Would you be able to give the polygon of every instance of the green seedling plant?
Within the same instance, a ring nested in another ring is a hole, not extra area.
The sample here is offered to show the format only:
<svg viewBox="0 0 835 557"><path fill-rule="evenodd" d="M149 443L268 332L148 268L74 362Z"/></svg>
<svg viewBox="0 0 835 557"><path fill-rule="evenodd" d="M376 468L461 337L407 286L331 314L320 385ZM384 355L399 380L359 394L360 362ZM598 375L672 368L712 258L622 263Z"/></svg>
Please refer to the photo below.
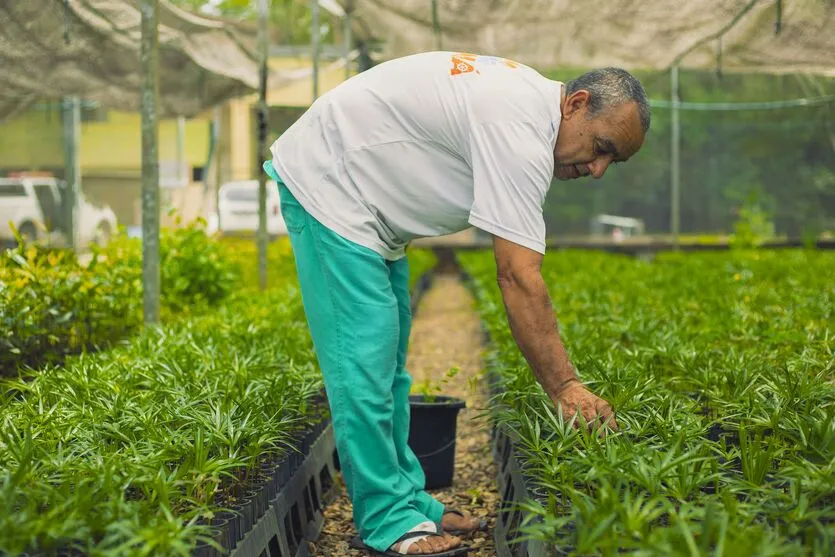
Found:
<svg viewBox="0 0 835 557"><path fill-rule="evenodd" d="M436 381L430 378L414 383L411 390L413 394L417 394L422 396L424 402L431 403L437 402L439 397L446 391L446 387L460 372L460 367L454 366L448 369L444 374L442 378Z"/></svg>
<svg viewBox="0 0 835 557"><path fill-rule="evenodd" d="M747 426L741 425L739 429L740 447L740 455L742 474L745 480L756 486L761 486L765 482L767 474L772 470L775 458L779 455L780 448L773 437L766 437L761 430L750 431Z"/></svg>

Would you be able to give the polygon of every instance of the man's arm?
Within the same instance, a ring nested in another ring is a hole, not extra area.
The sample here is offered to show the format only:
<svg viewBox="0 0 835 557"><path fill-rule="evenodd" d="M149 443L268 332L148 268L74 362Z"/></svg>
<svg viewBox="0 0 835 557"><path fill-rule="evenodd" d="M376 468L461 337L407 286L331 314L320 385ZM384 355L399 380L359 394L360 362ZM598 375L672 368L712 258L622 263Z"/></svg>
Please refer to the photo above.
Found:
<svg viewBox="0 0 835 557"><path fill-rule="evenodd" d="M610 426L617 427L610 405L587 390L579 380L558 332L557 323L550 296L541 274L542 254L499 237L494 236L494 251L497 268L497 278L502 294L512 334L516 342L533 371L538 381L556 406L562 406L564 415L570 418L578 409L587 422L592 422L596 416L604 420L609 419Z"/></svg>

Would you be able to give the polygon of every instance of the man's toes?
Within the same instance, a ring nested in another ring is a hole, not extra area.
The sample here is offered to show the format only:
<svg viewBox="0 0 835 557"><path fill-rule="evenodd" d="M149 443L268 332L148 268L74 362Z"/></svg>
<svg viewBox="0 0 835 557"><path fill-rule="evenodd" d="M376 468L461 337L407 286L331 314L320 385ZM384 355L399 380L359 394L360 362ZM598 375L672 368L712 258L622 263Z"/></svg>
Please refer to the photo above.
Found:
<svg viewBox="0 0 835 557"><path fill-rule="evenodd" d="M447 534L443 537L444 541L443 550L448 550L459 546L461 542L460 538Z"/></svg>
<svg viewBox="0 0 835 557"><path fill-rule="evenodd" d="M460 539L456 537L447 535L441 536L431 536L412 545L408 550L409 554L423 554L443 552L456 547L460 544Z"/></svg>
<svg viewBox="0 0 835 557"><path fill-rule="evenodd" d="M445 551L452 547L451 543L452 542L445 537L436 537L432 538L433 550L434 552L438 552Z"/></svg>
<svg viewBox="0 0 835 557"><path fill-rule="evenodd" d="M410 547L409 552L411 554L422 554L435 553L442 550L438 549L436 545L440 539L433 537L429 537L414 544Z"/></svg>
<svg viewBox="0 0 835 557"><path fill-rule="evenodd" d="M445 540L442 538L434 536L420 542L421 546L421 550L420 553L434 553L441 552L446 550Z"/></svg>
<svg viewBox="0 0 835 557"><path fill-rule="evenodd" d="M426 540L421 540L412 545L408 550L408 554L422 554L430 552L431 547Z"/></svg>
<svg viewBox="0 0 835 557"><path fill-rule="evenodd" d="M451 513L446 515L445 516L443 522L445 528L453 530L470 530L474 529L479 525L479 521L471 516L465 514L465 516L461 516Z"/></svg>
<svg viewBox="0 0 835 557"><path fill-rule="evenodd" d="M443 537L433 538L434 546L433 550L436 552L446 551L453 548L459 544L458 539L448 535L444 535Z"/></svg>

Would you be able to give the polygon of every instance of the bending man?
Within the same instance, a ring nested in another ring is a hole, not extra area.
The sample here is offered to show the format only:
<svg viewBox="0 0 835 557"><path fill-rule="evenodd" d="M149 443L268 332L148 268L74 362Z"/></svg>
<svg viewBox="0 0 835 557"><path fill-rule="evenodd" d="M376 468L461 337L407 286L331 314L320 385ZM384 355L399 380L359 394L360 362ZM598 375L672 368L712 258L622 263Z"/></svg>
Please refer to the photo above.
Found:
<svg viewBox="0 0 835 557"><path fill-rule="evenodd" d="M602 417L616 427L610 406L581 385L562 343L540 267L545 248L545 225L541 209L552 179L601 178L610 164L626 161L640 149L651 120L644 90L636 79L623 70L596 70L566 84L547 79L529 67L506 59L449 52L429 52L388 61L350 79L318 99L271 147L272 159L263 165L279 186L282 210L296 259L304 306L330 403L338 451L360 538L355 544L386 554L456 555L464 551L460 537L480 526L470 517L447 509L424 490L424 477L419 462L408 446L410 377L405 366L411 319L405 247L415 238L449 234L474 226L492 235L499 281L514 338L545 391L569 416L578 411L589 421Z"/></svg>

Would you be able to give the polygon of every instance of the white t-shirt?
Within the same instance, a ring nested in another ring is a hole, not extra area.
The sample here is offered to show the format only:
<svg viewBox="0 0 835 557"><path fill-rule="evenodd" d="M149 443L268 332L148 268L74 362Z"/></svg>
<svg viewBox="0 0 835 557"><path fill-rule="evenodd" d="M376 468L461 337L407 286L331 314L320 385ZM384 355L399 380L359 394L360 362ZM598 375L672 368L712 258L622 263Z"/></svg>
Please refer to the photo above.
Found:
<svg viewBox="0 0 835 557"><path fill-rule="evenodd" d="M554 172L553 152L561 118L559 107L562 83L547 79L529 67L501 58L449 52L428 52L385 62L357 75L317 99L305 114L277 139L271 148L274 168L298 201L315 219L345 238L372 249L390 261L404 256L404 248L412 239L454 233L473 226L544 254L546 229L541 209Z"/></svg>

